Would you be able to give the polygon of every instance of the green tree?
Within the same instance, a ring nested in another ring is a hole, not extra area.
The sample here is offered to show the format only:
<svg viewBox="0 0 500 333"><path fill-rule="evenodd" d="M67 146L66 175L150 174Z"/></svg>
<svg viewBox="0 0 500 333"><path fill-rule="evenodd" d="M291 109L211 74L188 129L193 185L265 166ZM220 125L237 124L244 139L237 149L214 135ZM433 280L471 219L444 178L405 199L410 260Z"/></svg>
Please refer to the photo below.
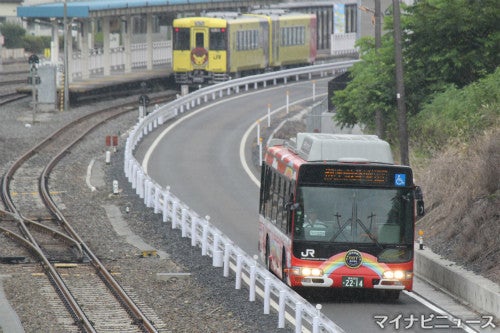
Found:
<svg viewBox="0 0 500 333"><path fill-rule="evenodd" d="M23 27L17 24L7 22L0 25L0 31L4 37L5 41L4 47L9 48L21 48L24 46L23 37L27 31Z"/></svg>
<svg viewBox="0 0 500 333"><path fill-rule="evenodd" d="M387 35L383 37L382 44L377 53L375 52L374 43L374 39L369 37L360 39L357 43L357 47L359 48L363 61L355 64L350 70L350 77L352 80L344 90L337 91L332 99L336 109L336 120L343 125L353 125L357 123L362 123L367 127L369 131L376 131L375 114L377 110L381 111L387 127L392 128L386 133L390 133L397 128L395 109L396 103L395 97L394 72L394 55L392 38Z"/></svg>
<svg viewBox="0 0 500 333"><path fill-rule="evenodd" d="M420 0L412 6L402 8L403 49L407 110L409 118L419 113L422 105L430 102L436 93L442 92L454 85L460 88L471 83L488 74L494 72L499 63L500 47L500 33L498 29L499 13L496 0ZM370 129L374 129L374 110L379 107L384 113L388 141L394 142L397 137L395 86L392 28L392 17L387 15L384 22L386 31L378 56L374 53L374 43L368 39L359 41L362 62L355 65L350 71L352 80L344 91L336 91L332 101L337 111L336 120L345 125L352 125L359 122L364 123Z"/></svg>
<svg viewBox="0 0 500 333"><path fill-rule="evenodd" d="M409 7L405 20L406 41L405 50L409 73L416 74L421 82L416 81L422 88L426 88L431 91L443 83L451 83L460 88L469 84L490 73L494 72L499 63L500 51L500 32L498 23L500 19L497 0L426 0L416 2L414 6Z"/></svg>

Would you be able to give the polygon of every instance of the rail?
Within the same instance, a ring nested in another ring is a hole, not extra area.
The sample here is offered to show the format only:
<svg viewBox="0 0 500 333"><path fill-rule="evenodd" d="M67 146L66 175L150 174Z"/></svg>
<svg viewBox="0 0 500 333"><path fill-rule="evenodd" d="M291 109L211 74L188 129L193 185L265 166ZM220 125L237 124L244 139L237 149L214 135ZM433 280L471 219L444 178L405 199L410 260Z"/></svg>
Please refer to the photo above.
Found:
<svg viewBox="0 0 500 333"><path fill-rule="evenodd" d="M191 238L191 245L201 247L201 256L210 255L213 259L213 267L223 267L223 276L227 277L230 270L234 271L236 278L235 288L240 290L242 281L249 286L249 301L254 301L259 286L264 305L264 313L269 315L271 303L278 307L278 328L284 328L287 310L294 315L295 332L302 332L302 328L312 332L344 332L341 328L320 312L320 308L313 306L271 273L236 245L218 229L210 223L208 217L203 218L178 199L168 188L163 188L148 176L134 156L134 151L140 141L157 127L197 106L253 88L265 87L269 84L286 83L290 80L311 79L317 76L323 77L345 71L357 61L357 60L311 66L236 79L203 88L179 98L158 108L153 112L139 121L132 130L126 142L124 164L124 171L131 185L147 207L153 208L155 213L162 214L163 222L171 222L173 229L181 229L182 236Z"/></svg>

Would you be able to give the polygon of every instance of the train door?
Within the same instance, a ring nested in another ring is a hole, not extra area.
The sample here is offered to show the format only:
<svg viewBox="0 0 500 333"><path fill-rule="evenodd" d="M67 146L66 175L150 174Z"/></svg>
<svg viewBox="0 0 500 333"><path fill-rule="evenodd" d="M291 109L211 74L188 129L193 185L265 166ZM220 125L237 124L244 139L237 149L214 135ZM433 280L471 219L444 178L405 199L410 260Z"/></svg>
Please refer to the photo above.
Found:
<svg viewBox="0 0 500 333"><path fill-rule="evenodd" d="M207 37L208 33L206 28L200 28L193 28L192 31L193 35L192 36L192 40L194 43L193 48L191 52L191 59L194 69L205 69L208 64L208 42Z"/></svg>

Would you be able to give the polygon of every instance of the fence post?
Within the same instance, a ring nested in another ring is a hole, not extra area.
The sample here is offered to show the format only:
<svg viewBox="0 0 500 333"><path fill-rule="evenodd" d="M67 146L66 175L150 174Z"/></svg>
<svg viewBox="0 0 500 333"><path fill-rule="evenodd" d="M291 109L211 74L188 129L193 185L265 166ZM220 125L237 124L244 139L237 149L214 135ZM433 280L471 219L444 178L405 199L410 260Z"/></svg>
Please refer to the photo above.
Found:
<svg viewBox="0 0 500 333"><path fill-rule="evenodd" d="M227 243L225 244L224 253L224 266L223 275L224 277L228 277L229 276L230 262L231 247L232 247L231 243Z"/></svg>
<svg viewBox="0 0 500 333"><path fill-rule="evenodd" d="M265 278L264 295L264 314L269 314L270 312L270 296L271 282L271 278L267 277Z"/></svg>
<svg viewBox="0 0 500 333"><path fill-rule="evenodd" d="M289 111L289 90L287 90L286 93L286 112L288 115Z"/></svg>
<svg viewBox="0 0 500 333"><path fill-rule="evenodd" d="M210 216L209 218L208 214L205 218L205 223L203 224L202 243L202 256L206 256L207 255L208 241L208 229L209 225L208 225Z"/></svg>
<svg viewBox="0 0 500 333"><path fill-rule="evenodd" d="M152 184L149 178L150 177L145 177L144 185L145 191L144 198L144 202L146 206L146 207L151 208L151 184Z"/></svg>
<svg viewBox="0 0 500 333"><path fill-rule="evenodd" d="M131 178L132 188L135 189L137 188L137 183L138 167L137 163L132 163L132 169Z"/></svg>
<svg viewBox="0 0 500 333"><path fill-rule="evenodd" d="M279 309L278 328L284 328L285 326L285 303L286 291L284 290L280 290L279 295Z"/></svg>
<svg viewBox="0 0 500 333"><path fill-rule="evenodd" d="M181 237L185 238L186 236L187 238L187 221L188 207L183 207L181 213L182 211L181 222Z"/></svg>
<svg viewBox="0 0 500 333"><path fill-rule="evenodd" d="M144 179L143 181L144 175L142 171L139 171L138 173L137 186L137 193L141 199L144 199ZM141 170L143 169L138 169Z"/></svg>
<svg viewBox="0 0 500 333"><path fill-rule="evenodd" d="M173 199L172 212L172 229L173 229L177 228L178 218L177 214L179 203L177 199Z"/></svg>
<svg viewBox="0 0 500 333"><path fill-rule="evenodd" d="M162 216L162 220L163 222L167 222L168 220L168 203L170 195L169 193L170 189L170 186L167 186L165 191L163 193L163 199Z"/></svg>
<svg viewBox="0 0 500 333"><path fill-rule="evenodd" d="M154 213L157 214L160 212L160 193L161 189L160 189L159 185L155 184L154 187Z"/></svg>
<svg viewBox="0 0 500 333"><path fill-rule="evenodd" d="M239 290L240 288L241 290L241 286L242 268L242 255L238 253L237 258L236 274L235 283L235 289Z"/></svg>
<svg viewBox="0 0 500 333"><path fill-rule="evenodd" d="M212 256L212 265L215 267L222 267L223 265L223 251L219 250L220 236L217 232L214 235L213 245Z"/></svg>
<svg viewBox="0 0 500 333"><path fill-rule="evenodd" d="M295 332L297 333L301 333L302 329L302 311L303 303L299 301L295 303Z"/></svg>
<svg viewBox="0 0 500 333"><path fill-rule="evenodd" d="M268 127L270 127L271 123L271 104L268 104L267 115L268 123Z"/></svg>
<svg viewBox="0 0 500 333"><path fill-rule="evenodd" d="M254 263L251 265L250 270L249 292L249 301L251 302L255 301L256 278L256 269L258 256L254 256Z"/></svg>
<svg viewBox="0 0 500 333"><path fill-rule="evenodd" d="M313 318L313 333L319 333L320 319L320 310L322 309L322 305L321 304L317 304L316 306L316 310L317 310L316 314Z"/></svg>
<svg viewBox="0 0 500 333"><path fill-rule="evenodd" d="M199 218L197 217L192 217L191 220L191 246L196 246L197 238L196 230L197 228Z"/></svg>

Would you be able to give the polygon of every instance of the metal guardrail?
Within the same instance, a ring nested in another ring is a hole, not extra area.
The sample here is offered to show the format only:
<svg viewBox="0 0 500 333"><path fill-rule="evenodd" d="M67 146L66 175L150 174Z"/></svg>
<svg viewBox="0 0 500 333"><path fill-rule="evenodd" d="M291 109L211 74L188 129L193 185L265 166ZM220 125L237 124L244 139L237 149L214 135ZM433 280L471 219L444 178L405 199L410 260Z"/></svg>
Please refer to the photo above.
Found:
<svg viewBox="0 0 500 333"><path fill-rule="evenodd" d="M210 255L213 259L213 267L223 267L223 276L227 278L230 270L234 271L236 278L235 288L240 290L242 281L249 286L249 301L254 301L258 289L264 302L264 314L269 314L271 303L278 307L278 328L285 328L285 313L294 313L295 332L309 331L314 333L321 332L344 332L341 328L320 312L320 308L313 306L271 273L236 245L217 228L210 223L208 217L202 218L170 192L169 187L163 188L147 175L133 153L139 142L157 127L199 105L253 88L265 87L270 84L286 83L290 80L311 79L317 76L323 77L343 72L357 61L356 60L298 68L237 79L202 88L160 107L137 123L128 137L125 148L124 171L131 184L147 207L153 208L155 213L162 214L163 222L171 222L172 229L181 229L182 237L191 237L191 245L201 247L201 256Z"/></svg>

